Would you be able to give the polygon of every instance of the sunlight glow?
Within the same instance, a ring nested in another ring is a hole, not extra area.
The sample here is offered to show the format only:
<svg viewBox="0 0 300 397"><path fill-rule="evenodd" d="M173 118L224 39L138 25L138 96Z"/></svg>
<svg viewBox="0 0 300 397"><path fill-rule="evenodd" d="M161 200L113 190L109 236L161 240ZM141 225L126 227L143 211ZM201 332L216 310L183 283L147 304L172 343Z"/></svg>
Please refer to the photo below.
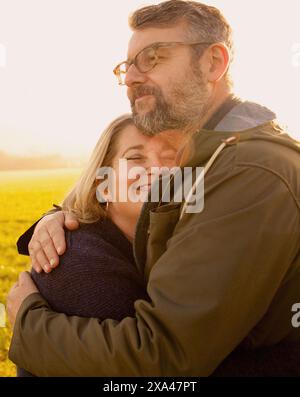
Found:
<svg viewBox="0 0 300 397"><path fill-rule="evenodd" d="M86 1L60 0L0 0L0 62L7 67L0 67L0 151L27 155L56 153L64 155L85 155L91 151L100 133L114 117L130 110L125 88L118 87L112 72L113 67L126 56L127 43L131 33L127 24L127 15L138 7L145 5L145 1L135 0ZM232 25L235 33L236 55L233 71L236 93L245 99L259 102L277 112L279 120L288 125L293 136L300 140L300 123L298 113L300 98L300 2L296 0L275 1L267 0L246 0L238 2L234 0L207 0L208 4L219 7ZM159 1L150 1L146 3L158 3Z"/></svg>

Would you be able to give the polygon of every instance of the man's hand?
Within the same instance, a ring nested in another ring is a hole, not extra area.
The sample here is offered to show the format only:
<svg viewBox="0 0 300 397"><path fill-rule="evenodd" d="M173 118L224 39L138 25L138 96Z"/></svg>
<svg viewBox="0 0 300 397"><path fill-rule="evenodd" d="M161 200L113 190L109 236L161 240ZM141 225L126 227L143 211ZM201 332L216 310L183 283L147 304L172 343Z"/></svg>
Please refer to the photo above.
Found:
<svg viewBox="0 0 300 397"><path fill-rule="evenodd" d="M31 278L30 274L28 272L24 272L19 275L19 281L14 284L9 293L7 299L7 315L10 323L13 329L17 314L22 303L31 293L39 292L37 288Z"/></svg>
<svg viewBox="0 0 300 397"><path fill-rule="evenodd" d="M79 223L74 214L59 211L53 214L45 216L37 225L28 247L32 265L35 271L39 273L43 270L47 273L51 272L52 269L58 266L59 262L59 255L62 255L66 251L66 246L64 226L70 230L74 230L79 227Z"/></svg>

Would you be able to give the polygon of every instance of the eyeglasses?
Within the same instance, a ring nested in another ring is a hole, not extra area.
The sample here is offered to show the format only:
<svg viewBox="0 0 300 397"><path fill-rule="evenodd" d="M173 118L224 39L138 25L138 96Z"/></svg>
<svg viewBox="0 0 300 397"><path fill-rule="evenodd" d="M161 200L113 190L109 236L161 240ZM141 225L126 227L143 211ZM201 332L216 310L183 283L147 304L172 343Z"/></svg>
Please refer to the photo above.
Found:
<svg viewBox="0 0 300 397"><path fill-rule="evenodd" d="M133 60L128 60L121 63L116 66L113 71L118 80L118 85L125 85L126 74L131 65L135 65L140 73L146 73L150 71L158 64L159 60L163 58L163 52L159 50L183 45L188 46L209 45L214 43L210 42L158 42L148 46L143 49L137 54Z"/></svg>

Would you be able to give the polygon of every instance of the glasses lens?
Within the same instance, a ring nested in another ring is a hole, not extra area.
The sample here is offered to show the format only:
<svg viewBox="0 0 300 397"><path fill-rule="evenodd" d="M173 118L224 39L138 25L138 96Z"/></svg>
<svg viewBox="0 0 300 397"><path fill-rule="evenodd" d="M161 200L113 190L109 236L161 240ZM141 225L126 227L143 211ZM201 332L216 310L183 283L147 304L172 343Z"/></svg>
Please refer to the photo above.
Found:
<svg viewBox="0 0 300 397"><path fill-rule="evenodd" d="M153 48L147 48L145 49L139 53L136 59L136 65L140 72L147 72L154 68L156 64L157 59L156 50Z"/></svg>
<svg viewBox="0 0 300 397"><path fill-rule="evenodd" d="M128 66L127 62L122 63L119 67L120 73L122 74L126 74L127 70L128 70Z"/></svg>

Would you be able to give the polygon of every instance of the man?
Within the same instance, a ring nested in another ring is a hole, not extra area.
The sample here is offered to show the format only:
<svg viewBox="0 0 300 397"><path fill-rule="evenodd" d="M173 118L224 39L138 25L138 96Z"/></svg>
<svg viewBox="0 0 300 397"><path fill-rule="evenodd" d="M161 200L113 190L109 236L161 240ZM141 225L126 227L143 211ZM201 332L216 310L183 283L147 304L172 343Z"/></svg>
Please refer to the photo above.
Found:
<svg viewBox="0 0 300 397"><path fill-rule="evenodd" d="M133 32L128 49L128 60L114 69L120 83L126 83L136 126L148 135L170 129L180 129L192 135L192 141L181 154L184 166L212 166L205 176L205 206L202 212L191 214L183 212L183 205L172 202L166 205L150 204L144 206L136 232L135 247L136 263L147 279L151 303L140 300L135 303L136 316L121 321L88 319L54 313L39 293L26 273L21 275L19 283L11 291L8 302L9 315L15 328L9 357L20 366L39 376L83 376L190 375L194 376L251 374L286 375L299 375L300 361L300 330L292 325L292 306L300 300L299 210L300 206L300 147L276 124L274 114L261 106L236 99L231 93L229 68L232 57L231 28L217 9L196 2L174 0L140 9L129 19ZM64 214L60 212L45 218L37 228L30 244L35 269L49 271L58 264L58 257L65 249L63 235ZM76 220L66 216L68 228L77 227Z"/></svg>

